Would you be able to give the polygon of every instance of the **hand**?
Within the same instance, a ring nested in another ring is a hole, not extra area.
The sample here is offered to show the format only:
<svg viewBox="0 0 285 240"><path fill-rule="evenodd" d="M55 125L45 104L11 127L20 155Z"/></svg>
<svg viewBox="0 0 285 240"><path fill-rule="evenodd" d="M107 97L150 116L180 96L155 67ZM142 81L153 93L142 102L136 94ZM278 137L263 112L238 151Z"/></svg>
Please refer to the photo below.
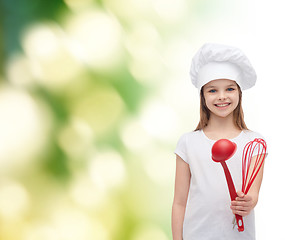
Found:
<svg viewBox="0 0 285 240"><path fill-rule="evenodd" d="M255 201L255 198L248 194L244 194L243 192L239 191L238 190L236 200L232 201L231 203L231 207L233 214L237 214L243 217L248 215L255 206L257 201Z"/></svg>

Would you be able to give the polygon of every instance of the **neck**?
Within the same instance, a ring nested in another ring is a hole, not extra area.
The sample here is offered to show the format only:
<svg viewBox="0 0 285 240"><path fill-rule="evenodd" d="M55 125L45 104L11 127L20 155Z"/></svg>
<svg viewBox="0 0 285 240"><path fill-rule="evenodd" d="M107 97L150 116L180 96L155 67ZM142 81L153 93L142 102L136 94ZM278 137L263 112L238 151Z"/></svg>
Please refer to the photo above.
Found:
<svg viewBox="0 0 285 240"><path fill-rule="evenodd" d="M226 117L219 117L215 115L211 114L208 124L205 128L206 129L209 131L218 131L225 132L240 131L240 129L235 125L233 117L233 114L230 115Z"/></svg>

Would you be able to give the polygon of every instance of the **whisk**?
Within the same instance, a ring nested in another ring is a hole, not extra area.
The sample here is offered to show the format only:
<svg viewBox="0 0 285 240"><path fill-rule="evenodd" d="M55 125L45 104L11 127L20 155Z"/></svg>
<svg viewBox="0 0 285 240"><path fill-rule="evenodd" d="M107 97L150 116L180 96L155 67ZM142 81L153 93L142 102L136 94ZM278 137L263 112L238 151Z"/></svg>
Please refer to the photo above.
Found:
<svg viewBox="0 0 285 240"><path fill-rule="evenodd" d="M261 138L256 138L252 141L248 142L245 146L243 150L242 159L242 193L247 194L255 179L257 175L263 164L265 157L267 153L267 145L265 141ZM236 221L237 218L234 218L233 222L234 226L238 223L238 228L240 232L239 222Z"/></svg>
<svg viewBox="0 0 285 240"><path fill-rule="evenodd" d="M267 151L267 146L265 141L261 138L256 138L252 141L248 142L245 146L243 150L242 161L242 193L247 194L255 179L264 161Z"/></svg>

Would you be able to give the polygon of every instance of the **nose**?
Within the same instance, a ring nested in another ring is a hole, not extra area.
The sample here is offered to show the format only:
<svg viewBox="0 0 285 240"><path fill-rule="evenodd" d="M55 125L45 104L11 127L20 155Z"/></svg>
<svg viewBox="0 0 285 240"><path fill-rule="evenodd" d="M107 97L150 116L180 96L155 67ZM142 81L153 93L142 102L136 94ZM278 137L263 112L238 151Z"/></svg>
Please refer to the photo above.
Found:
<svg viewBox="0 0 285 240"><path fill-rule="evenodd" d="M219 94L218 99L221 100L225 100L226 98L226 93L224 91L220 91Z"/></svg>

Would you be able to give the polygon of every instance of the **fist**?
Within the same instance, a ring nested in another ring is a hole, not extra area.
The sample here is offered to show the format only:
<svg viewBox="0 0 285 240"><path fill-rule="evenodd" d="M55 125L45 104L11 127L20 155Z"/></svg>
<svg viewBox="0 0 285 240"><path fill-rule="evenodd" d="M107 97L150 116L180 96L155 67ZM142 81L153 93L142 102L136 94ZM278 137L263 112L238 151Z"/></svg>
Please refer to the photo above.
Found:
<svg viewBox="0 0 285 240"><path fill-rule="evenodd" d="M255 206L256 205L254 201L253 197L247 194L247 195L240 191L238 191L237 194L238 195L235 200L231 202L231 206L230 207L233 213L233 214L237 214L243 217L248 215Z"/></svg>

